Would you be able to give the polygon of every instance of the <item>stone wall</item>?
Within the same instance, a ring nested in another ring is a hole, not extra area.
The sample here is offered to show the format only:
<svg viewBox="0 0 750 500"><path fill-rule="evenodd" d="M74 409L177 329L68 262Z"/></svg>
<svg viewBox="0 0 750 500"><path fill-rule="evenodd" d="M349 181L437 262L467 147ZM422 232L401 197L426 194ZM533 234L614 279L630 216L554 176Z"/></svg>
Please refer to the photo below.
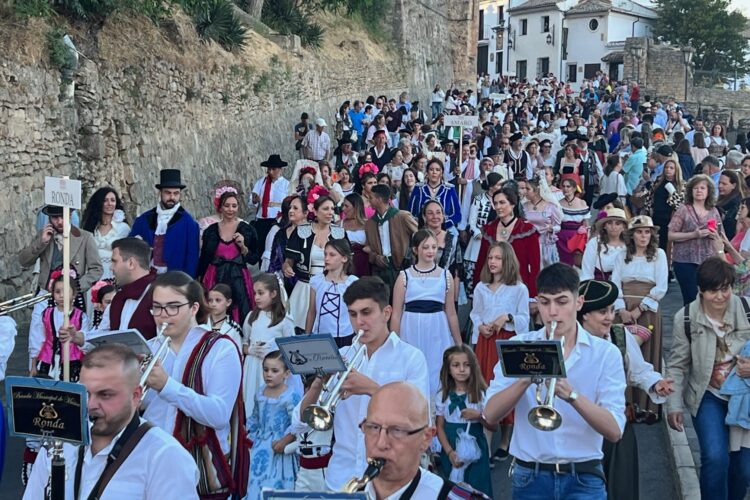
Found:
<svg viewBox="0 0 750 500"><path fill-rule="evenodd" d="M188 21L179 19L175 26L160 32L144 21L139 24L123 18L107 22L93 42L86 33L73 32L73 38L85 56L75 77L74 98L60 101L60 72L46 64L44 40L46 29L23 29L0 40L0 103L0 178L6 195L0 198L0 210L7 214L0 221L0 297L13 297L17 290L30 290L29 274L21 269L14 255L31 238L35 211L43 204L44 175L69 175L84 182L84 200L101 185L112 185L122 194L130 217L154 204L157 196L154 187L160 168L181 168L188 187L184 196L184 205L197 216L210 214L209 187L224 177L240 181L246 192L261 174L258 164L273 152L294 163L292 128L303 111L332 123L335 111L342 101L382 94L393 96L404 90L426 102L435 81L447 86L454 79L448 22L431 15L420 6L428 1L399 0L394 30L408 41L395 43L409 48L401 56L371 42L360 32L331 21L324 47L320 52L298 51L291 53L253 32L247 49L240 54L228 54L216 46L199 44Z"/></svg>
<svg viewBox="0 0 750 500"><path fill-rule="evenodd" d="M692 87L690 91L688 104L690 109L710 123L719 122L727 125L731 124L737 129L744 131L750 130L750 94L745 91L736 91L714 88Z"/></svg>
<svg viewBox="0 0 750 500"><path fill-rule="evenodd" d="M672 97L680 101L685 101L685 83L687 78L688 95L692 86L692 74L689 70L686 74L682 48L660 43L650 38L637 37L626 39L623 74L630 78L637 78L642 88L641 94L650 96L652 100L663 99ZM639 48L643 51L640 59L633 56L630 50L635 48Z"/></svg>

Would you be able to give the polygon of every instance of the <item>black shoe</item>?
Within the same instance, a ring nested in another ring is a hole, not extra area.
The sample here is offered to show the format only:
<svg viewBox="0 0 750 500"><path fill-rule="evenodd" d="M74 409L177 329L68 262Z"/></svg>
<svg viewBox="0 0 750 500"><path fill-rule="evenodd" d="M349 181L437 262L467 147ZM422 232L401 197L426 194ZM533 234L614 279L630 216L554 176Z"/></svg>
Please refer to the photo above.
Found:
<svg viewBox="0 0 750 500"><path fill-rule="evenodd" d="M492 457L492 461L501 462L507 460L509 456L509 452L506 450L502 448L498 448L496 452L494 453Z"/></svg>

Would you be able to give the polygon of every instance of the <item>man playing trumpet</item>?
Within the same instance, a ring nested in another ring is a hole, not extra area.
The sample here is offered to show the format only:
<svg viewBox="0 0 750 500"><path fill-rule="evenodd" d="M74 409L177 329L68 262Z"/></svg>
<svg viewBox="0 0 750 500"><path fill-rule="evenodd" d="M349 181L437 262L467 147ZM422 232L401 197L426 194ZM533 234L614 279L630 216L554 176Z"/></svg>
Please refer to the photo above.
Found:
<svg viewBox="0 0 750 500"><path fill-rule="evenodd" d="M427 399L429 392L428 373L424 355L417 349L399 339L398 335L389 331L388 324L393 308L389 305L389 289L381 279L376 277L363 277L351 284L344 294L344 298L354 330L360 332L358 344L364 345L365 351L358 364L349 374L341 387L341 400L335 408L335 417L333 421L334 433L336 437L326 479L326 486L333 491L340 491L345 483L354 476L360 477L365 470L367 456L364 435L359 425L365 418L370 398L381 385L396 381L407 381L415 385L419 392ZM319 400L324 382L317 378L301 402L299 413L295 412L294 418L303 420L304 410ZM349 360L353 359L357 345L341 348L342 357Z"/></svg>
<svg viewBox="0 0 750 500"><path fill-rule="evenodd" d="M601 459L603 438L615 443L620 439L625 425L625 377L621 354L614 344L591 335L578 324L576 316L584 301L578 294L579 280L577 272L570 266L558 263L543 269L537 279L539 311L545 325L545 329L516 336L515 340L544 340L549 338L552 323L556 323L553 334L563 345L567 378L555 380L554 395L563 401L554 405L560 425L548 433L540 429L546 422L529 423L533 416L526 417L539 404L535 388L530 378L509 378L504 376L499 362L495 368L495 377L487 391L484 416L489 423L497 422L515 408L517 417L509 451L515 457L512 469L513 499L547 498L552 499L573 498L606 499L607 495Z"/></svg>

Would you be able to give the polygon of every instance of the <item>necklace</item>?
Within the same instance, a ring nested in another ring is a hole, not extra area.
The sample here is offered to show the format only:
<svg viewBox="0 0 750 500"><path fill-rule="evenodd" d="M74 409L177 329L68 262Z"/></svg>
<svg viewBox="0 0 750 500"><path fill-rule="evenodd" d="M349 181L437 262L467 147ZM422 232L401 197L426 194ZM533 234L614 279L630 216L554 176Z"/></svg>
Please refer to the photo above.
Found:
<svg viewBox="0 0 750 500"><path fill-rule="evenodd" d="M509 221L507 224L500 219L499 220L500 224L502 224L503 228L501 231L501 237L506 238L509 232L507 229L510 226L514 224L516 220L516 216L513 216Z"/></svg>
<svg viewBox="0 0 750 500"><path fill-rule="evenodd" d="M563 199L566 203L568 207L572 207L573 202L575 199L575 197L569 201L568 198L564 196Z"/></svg>
<svg viewBox="0 0 750 500"><path fill-rule="evenodd" d="M532 207L534 211L537 211L539 204L540 204L545 201L543 198L540 198L536 203L532 202Z"/></svg>
<svg viewBox="0 0 750 500"><path fill-rule="evenodd" d="M215 331L216 331L220 330L220 325L223 324L227 317L226 314L223 318L212 323L212 330Z"/></svg>
<svg viewBox="0 0 750 500"><path fill-rule="evenodd" d="M421 270L416 267L415 263L412 267L415 272L425 275L430 274L436 270L437 268L437 264L434 264L434 265L431 269L427 270Z"/></svg>

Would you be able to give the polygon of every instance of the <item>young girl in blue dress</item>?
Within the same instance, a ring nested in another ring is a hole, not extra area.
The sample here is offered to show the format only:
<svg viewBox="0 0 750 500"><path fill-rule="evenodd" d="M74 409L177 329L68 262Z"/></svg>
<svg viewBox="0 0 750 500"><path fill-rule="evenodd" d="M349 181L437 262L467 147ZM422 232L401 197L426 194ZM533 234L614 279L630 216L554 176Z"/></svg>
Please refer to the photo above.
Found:
<svg viewBox="0 0 750 500"><path fill-rule="evenodd" d="M475 438L481 451L481 458L467 467L464 476L464 482L492 498L492 488L490 474L489 449L484 430L495 430L497 426L487 423L482 417L483 400L487 386L482 376L476 356L468 345L462 344L448 348L444 353L440 376L441 388L436 403L436 419L437 433L441 446L440 463L442 472L446 479L450 475L452 468L463 466L455 452L458 430L466 430L469 423L469 434Z"/></svg>
<svg viewBox="0 0 750 500"><path fill-rule="evenodd" d="M295 435L289 432L292 421L292 412L302 397L287 385L286 381L290 374L282 359L280 351L273 351L263 359L263 378L266 385L255 396L255 403L252 414L247 423L248 436L253 442L251 453L250 478L246 500L260 500L263 487L278 490L293 490L298 466L297 455L284 453L285 447L295 440Z"/></svg>

